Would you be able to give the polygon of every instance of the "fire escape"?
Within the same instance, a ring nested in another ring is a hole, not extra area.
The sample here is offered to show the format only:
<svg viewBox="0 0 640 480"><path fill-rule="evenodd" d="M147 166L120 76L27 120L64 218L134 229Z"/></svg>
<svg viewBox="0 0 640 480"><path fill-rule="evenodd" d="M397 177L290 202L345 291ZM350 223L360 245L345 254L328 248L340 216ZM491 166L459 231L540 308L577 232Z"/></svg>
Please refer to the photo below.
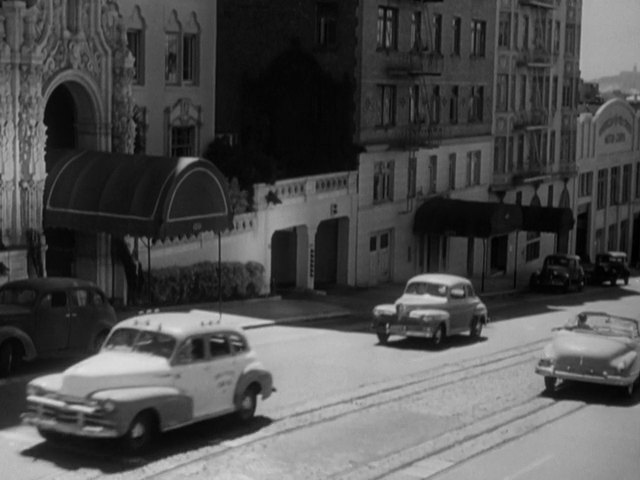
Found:
<svg viewBox="0 0 640 480"><path fill-rule="evenodd" d="M550 173L548 163L548 154L549 148L556 148L549 141L552 128L552 103L558 100L551 98L552 80L551 68L555 62L553 41L554 35L553 11L555 7L555 0L519 0L520 5L530 8L533 31L531 42L518 54L516 66L520 74L525 74L528 80L529 92L526 102L525 110L516 112L513 123L514 133L524 132L528 146L528 152L523 171L518 172L517 179L522 180Z"/></svg>
<svg viewBox="0 0 640 480"><path fill-rule="evenodd" d="M431 24L434 20L429 13L429 3L442 3L443 0L405 0L403 3L414 5L413 25L414 37L410 50L399 52L389 59L386 69L387 75L392 78L409 81L412 86L417 88L417 93L413 99L415 111L406 124L399 125L400 134L398 140L398 146L415 152L421 148L434 148L440 145L442 137L442 128L439 124L440 107L439 96L432 95L432 77L442 75L443 70L444 58L441 52L442 25Z"/></svg>

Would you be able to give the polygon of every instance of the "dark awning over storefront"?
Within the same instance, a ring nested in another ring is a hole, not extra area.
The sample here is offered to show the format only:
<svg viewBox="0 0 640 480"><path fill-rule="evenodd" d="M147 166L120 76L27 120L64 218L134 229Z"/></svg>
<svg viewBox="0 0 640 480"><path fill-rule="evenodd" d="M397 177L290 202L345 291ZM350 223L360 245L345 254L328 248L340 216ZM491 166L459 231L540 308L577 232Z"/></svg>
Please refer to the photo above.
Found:
<svg viewBox="0 0 640 480"><path fill-rule="evenodd" d="M425 201L417 210L414 220L413 233L485 238L495 235L506 234L519 228L522 223L522 214L519 206L492 202L485 202L467 201L437 197Z"/></svg>
<svg viewBox="0 0 640 480"><path fill-rule="evenodd" d="M565 232L571 230L574 224L574 219L572 210L568 208L563 208L536 206L522 206L522 225L521 230L528 231L558 233Z"/></svg>
<svg viewBox="0 0 640 480"><path fill-rule="evenodd" d="M44 228L64 228L83 231L102 232L123 236L127 235L157 239L197 234L203 231L219 232L232 228L232 215L226 179L211 162L197 158L174 158L87 151L66 152L50 162L52 166L46 180L44 198Z"/></svg>

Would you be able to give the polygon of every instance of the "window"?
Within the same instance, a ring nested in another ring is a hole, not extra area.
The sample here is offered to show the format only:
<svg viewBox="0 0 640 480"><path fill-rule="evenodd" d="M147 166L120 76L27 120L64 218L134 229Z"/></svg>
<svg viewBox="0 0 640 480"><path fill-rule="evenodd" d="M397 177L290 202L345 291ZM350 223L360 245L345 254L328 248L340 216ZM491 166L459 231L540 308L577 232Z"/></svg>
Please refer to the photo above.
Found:
<svg viewBox="0 0 640 480"><path fill-rule="evenodd" d="M233 332L228 334L228 340L231 346L232 352L233 354L248 351L248 346L245 338L238 334Z"/></svg>
<svg viewBox="0 0 640 480"><path fill-rule="evenodd" d="M621 201L624 204L629 202L630 198L631 185L632 173L632 164L628 164L623 166L622 180Z"/></svg>
<svg viewBox="0 0 640 480"><path fill-rule="evenodd" d="M166 33L165 58L165 80L167 84L179 84L178 73L179 45L179 40L180 36L179 33Z"/></svg>
<svg viewBox="0 0 640 480"><path fill-rule="evenodd" d="M408 182L407 187L407 198L414 198L416 195L417 170L417 158L414 156L409 157L408 169L407 182Z"/></svg>
<svg viewBox="0 0 640 480"><path fill-rule="evenodd" d="M470 91L469 108L469 113L468 120L470 123L477 122L481 122L483 119L484 91L484 86L472 86Z"/></svg>
<svg viewBox="0 0 640 480"><path fill-rule="evenodd" d="M70 290L70 295L71 305L80 307L84 307L90 305L91 297L86 289L76 289L71 291Z"/></svg>
<svg viewBox="0 0 640 480"><path fill-rule="evenodd" d="M458 116L459 94L459 86L451 86L451 92L449 102L449 120L451 124L458 124Z"/></svg>
<svg viewBox="0 0 640 480"><path fill-rule="evenodd" d="M640 163L639 163L637 164L636 165L635 186L635 199L640 198Z"/></svg>
<svg viewBox="0 0 640 480"><path fill-rule="evenodd" d="M379 7L378 10L377 33L377 48L386 50L397 49L397 17L398 19L397 9L388 7Z"/></svg>
<svg viewBox="0 0 640 480"><path fill-rule="evenodd" d="M191 34L184 34L182 41L182 82L188 84L193 84L197 83L197 69L199 53L198 52L198 35L189 33Z"/></svg>
<svg viewBox="0 0 640 480"><path fill-rule="evenodd" d="M460 56L461 38L462 21L460 17L454 17L452 23L453 37L452 46L452 54L456 56Z"/></svg>
<svg viewBox="0 0 640 480"><path fill-rule="evenodd" d="M440 86L434 86L432 91L431 112L431 117L430 119L433 124L439 124L440 122L441 99L440 94Z"/></svg>
<svg viewBox="0 0 640 480"><path fill-rule="evenodd" d="M170 130L170 156L176 157L187 156L196 156L196 131L195 126L173 126Z"/></svg>
<svg viewBox="0 0 640 480"><path fill-rule="evenodd" d="M481 161L481 151L471 151L467 153L467 159L466 182L466 186L479 185L480 183Z"/></svg>
<svg viewBox="0 0 640 480"><path fill-rule="evenodd" d="M538 259L540 256L540 232L527 232L526 237L526 241L525 260L528 262Z"/></svg>
<svg viewBox="0 0 640 480"><path fill-rule="evenodd" d="M565 54L570 55L576 55L576 47L577 43L576 38L576 24L567 24L565 28L565 32L566 36L565 41Z"/></svg>
<svg viewBox="0 0 640 480"><path fill-rule="evenodd" d="M436 193L437 189L437 156L432 155L429 156L428 171L428 193L433 194L431 193Z"/></svg>
<svg viewBox="0 0 640 480"><path fill-rule="evenodd" d="M209 339L209 351L210 357L214 358L228 355L231 353L229 345L224 335L220 334L213 334Z"/></svg>
<svg viewBox="0 0 640 480"><path fill-rule="evenodd" d="M620 181L619 176L620 168L616 166L616 167L611 168L610 187L610 205L617 205L619 200L619 183Z"/></svg>
<svg viewBox="0 0 640 480"><path fill-rule="evenodd" d="M199 49L199 34L193 33L167 32L165 46L165 82L170 85L189 84L196 84L198 79Z"/></svg>
<svg viewBox="0 0 640 480"><path fill-rule="evenodd" d="M524 155L525 139L525 135L522 134L517 136L517 143L516 150L517 148L516 157L516 171L520 172L524 171Z"/></svg>
<svg viewBox="0 0 640 480"><path fill-rule="evenodd" d="M380 116L378 122L378 126L387 127L395 124L396 106L396 87L392 85L378 85L378 93L380 104Z"/></svg>
<svg viewBox="0 0 640 480"><path fill-rule="evenodd" d="M523 47L524 50L528 50L529 46L529 16L524 14L523 19L523 39L522 43Z"/></svg>
<svg viewBox="0 0 640 480"><path fill-rule="evenodd" d="M456 159L457 161L456 153L451 153L449 156L448 186L450 190L455 190L456 178Z"/></svg>
<svg viewBox="0 0 640 480"><path fill-rule="evenodd" d="M337 26L338 6L336 2L319 2L316 6L316 20L317 24L316 33L316 42L319 47L328 48L335 47L337 44Z"/></svg>
<svg viewBox="0 0 640 480"><path fill-rule="evenodd" d="M494 163L493 172L496 174L502 174L506 172L506 165L507 151L506 147L507 143L507 137L501 136L495 137L494 148Z"/></svg>
<svg viewBox="0 0 640 480"><path fill-rule="evenodd" d="M434 34L433 43L433 51L438 54L442 54L442 15L438 14L434 14L433 19L433 36Z"/></svg>
<svg viewBox="0 0 640 480"><path fill-rule="evenodd" d="M144 85L144 41L143 31L139 29L129 29L127 32L127 45L134 59L133 82L134 85Z"/></svg>
<svg viewBox="0 0 640 480"><path fill-rule="evenodd" d="M549 165L553 165L555 163L556 157L555 159L556 141L556 132L557 131L553 130L550 132L549 141Z"/></svg>
<svg viewBox="0 0 640 480"><path fill-rule="evenodd" d="M411 22L411 34L412 48L416 50L421 50L424 48L422 26L422 17L421 12L417 11L412 13Z"/></svg>
<svg viewBox="0 0 640 480"><path fill-rule="evenodd" d="M508 48L510 47L511 33L511 16L510 12L500 12L499 17L498 42L498 46Z"/></svg>
<svg viewBox="0 0 640 480"><path fill-rule="evenodd" d="M553 207L554 193L554 187L553 185L549 185L548 187L547 198L547 206L549 207Z"/></svg>
<svg viewBox="0 0 640 480"><path fill-rule="evenodd" d="M628 247L628 243L629 221L627 220L622 220L620 224L620 237L619 250L625 252L626 252Z"/></svg>
<svg viewBox="0 0 640 480"><path fill-rule="evenodd" d="M374 169L373 202L375 203L392 201L393 189L393 171L394 163L391 161L382 161L375 164Z"/></svg>
<svg viewBox="0 0 640 480"><path fill-rule="evenodd" d="M589 197L592 195L593 185L593 172L586 172L580 174L579 179L579 193L578 193L580 197Z"/></svg>
<svg viewBox="0 0 640 480"><path fill-rule="evenodd" d="M525 75L521 75L520 87L519 108L521 110L526 110L527 106L527 78L526 73Z"/></svg>
<svg viewBox="0 0 640 480"><path fill-rule="evenodd" d="M617 224L613 224L608 227L608 238L607 242L608 250L616 250L618 241L617 240Z"/></svg>
<svg viewBox="0 0 640 480"><path fill-rule="evenodd" d="M597 209L601 209L605 208L606 204L607 176L607 169L602 169L598 171L597 180L597 193L596 205Z"/></svg>
<svg viewBox="0 0 640 480"><path fill-rule="evenodd" d="M480 57L485 57L486 32L486 22L478 20L471 20L471 56Z"/></svg>
<svg viewBox="0 0 640 480"><path fill-rule="evenodd" d="M508 110L509 80L509 76L506 74L498 74L496 88L497 86L496 99L496 110L500 112L504 112Z"/></svg>
<svg viewBox="0 0 640 480"><path fill-rule="evenodd" d="M414 85L410 87L409 94L409 122L413 124L417 124L422 122L422 116L420 110L420 85Z"/></svg>

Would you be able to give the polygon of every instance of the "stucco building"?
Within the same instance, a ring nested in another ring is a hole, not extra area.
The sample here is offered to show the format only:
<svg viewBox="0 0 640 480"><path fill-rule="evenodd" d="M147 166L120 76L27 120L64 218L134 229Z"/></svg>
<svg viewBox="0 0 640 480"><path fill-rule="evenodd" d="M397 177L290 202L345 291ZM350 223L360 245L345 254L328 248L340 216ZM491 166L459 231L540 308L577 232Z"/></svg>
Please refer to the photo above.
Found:
<svg viewBox="0 0 640 480"><path fill-rule="evenodd" d="M577 164L579 172L575 192L576 235L575 250L577 254L594 259L596 254L610 250L627 252L632 265L637 266L640 261L640 112L621 99L610 99L594 113L582 113L578 120Z"/></svg>

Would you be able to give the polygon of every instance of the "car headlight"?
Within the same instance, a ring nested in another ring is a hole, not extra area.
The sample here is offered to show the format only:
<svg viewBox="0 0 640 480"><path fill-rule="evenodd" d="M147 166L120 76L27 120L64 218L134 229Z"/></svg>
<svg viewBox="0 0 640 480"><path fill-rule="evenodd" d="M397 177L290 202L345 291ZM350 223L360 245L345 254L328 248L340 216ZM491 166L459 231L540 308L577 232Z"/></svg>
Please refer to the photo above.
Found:
<svg viewBox="0 0 640 480"><path fill-rule="evenodd" d="M116 408L116 404L114 401L110 400L107 400L100 402L100 406L105 412L109 413L113 412Z"/></svg>

